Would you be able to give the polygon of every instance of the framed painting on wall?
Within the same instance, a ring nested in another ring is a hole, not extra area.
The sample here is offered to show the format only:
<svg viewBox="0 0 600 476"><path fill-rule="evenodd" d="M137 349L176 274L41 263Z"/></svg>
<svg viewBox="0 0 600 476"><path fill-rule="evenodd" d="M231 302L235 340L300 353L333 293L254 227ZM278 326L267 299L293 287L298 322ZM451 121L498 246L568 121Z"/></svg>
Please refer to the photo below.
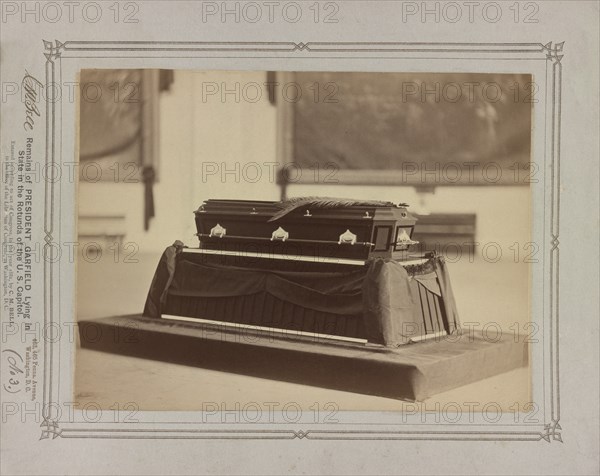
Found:
<svg viewBox="0 0 600 476"><path fill-rule="evenodd" d="M380 185L413 185L421 187L444 185L528 185L534 172L530 157L532 103L536 102L532 75L517 74L333 72L297 72L281 74L278 83L281 89L282 147L280 151L287 165L282 168L280 176L281 183L314 183L313 170L319 170L321 179L330 183Z"/></svg>

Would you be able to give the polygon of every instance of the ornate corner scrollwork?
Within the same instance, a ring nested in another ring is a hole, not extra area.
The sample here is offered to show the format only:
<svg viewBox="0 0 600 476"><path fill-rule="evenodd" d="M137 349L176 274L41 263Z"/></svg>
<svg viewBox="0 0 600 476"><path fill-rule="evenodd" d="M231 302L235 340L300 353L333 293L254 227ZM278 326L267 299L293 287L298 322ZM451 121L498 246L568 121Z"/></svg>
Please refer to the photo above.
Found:
<svg viewBox="0 0 600 476"><path fill-rule="evenodd" d="M557 420L554 420L550 423L544 425L544 432L540 434L542 438L549 443L553 440L556 441L563 442L560 431L562 428Z"/></svg>
<svg viewBox="0 0 600 476"><path fill-rule="evenodd" d="M65 48L65 44L58 40L54 40L54 44L52 41L42 40L46 51L45 55L48 61L51 61L55 59L60 57Z"/></svg>
<svg viewBox="0 0 600 476"><path fill-rule="evenodd" d="M552 245L551 251L553 251L559 248L559 242L558 235L553 235L552 233L551 237L552 237L551 241L551 245Z"/></svg>
<svg viewBox="0 0 600 476"><path fill-rule="evenodd" d="M308 437L309 432L307 431L300 430L298 431L294 431L294 438L296 438L303 439Z"/></svg>
<svg viewBox="0 0 600 476"><path fill-rule="evenodd" d="M59 427L57 422L52 420L45 419L40 426L42 428L42 432L39 440L48 439L52 434L52 440L62 435L62 431Z"/></svg>
<svg viewBox="0 0 600 476"><path fill-rule="evenodd" d="M565 41L558 43L554 44L551 42L549 42L545 45L543 47L546 53L546 58L554 63L560 63L560 62L564 55L559 53L562 53Z"/></svg>
<svg viewBox="0 0 600 476"><path fill-rule="evenodd" d="M310 50L309 44L301 42L299 43L294 43L294 51Z"/></svg>

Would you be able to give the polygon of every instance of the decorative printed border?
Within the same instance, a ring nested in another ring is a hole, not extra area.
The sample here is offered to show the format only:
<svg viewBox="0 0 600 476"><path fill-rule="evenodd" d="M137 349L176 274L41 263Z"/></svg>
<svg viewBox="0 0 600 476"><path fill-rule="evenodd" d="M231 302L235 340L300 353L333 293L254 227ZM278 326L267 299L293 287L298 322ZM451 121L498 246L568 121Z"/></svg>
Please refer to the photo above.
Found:
<svg viewBox="0 0 600 476"><path fill-rule="evenodd" d="M58 438L175 439L304 439L322 440L343 439L373 440L534 441L561 441L559 367L559 245L561 94L563 43L425 43L273 42L210 42L74 41L43 41L45 50L46 104L46 129L45 166L53 170L61 160L60 100L56 99L53 86L61 76L62 58L199 58L204 57L227 58L238 57L257 58L249 54L262 53L264 58L303 57L321 57L358 58L347 53L366 53L361 58L372 58L375 54L404 59L434 59L545 60L547 77L546 112L547 127L545 161L549 164L550 186L547 191L550 205L550 240L548 285L549 293L549 315L543 318L549 325L549 340L544 351L549 357L545 392L549 398L544 398L545 412L551 418L542 424L530 425L531 429L512 429L475 430L468 425L436 425L434 429L402 430L359 430L350 423L342 425L336 430L309 429L305 430L249 429L207 429L205 425L189 423L188 428L159 427L170 423L155 422L150 430L132 423L124 424L95 423L92 428L86 423L60 421L54 409L58 408L58 378L60 371L57 344L44 339L42 430L40 439ZM44 218L44 326L56 325L59 270L51 259L56 231L59 227L60 210L56 208L57 190L54 180L46 180Z"/></svg>

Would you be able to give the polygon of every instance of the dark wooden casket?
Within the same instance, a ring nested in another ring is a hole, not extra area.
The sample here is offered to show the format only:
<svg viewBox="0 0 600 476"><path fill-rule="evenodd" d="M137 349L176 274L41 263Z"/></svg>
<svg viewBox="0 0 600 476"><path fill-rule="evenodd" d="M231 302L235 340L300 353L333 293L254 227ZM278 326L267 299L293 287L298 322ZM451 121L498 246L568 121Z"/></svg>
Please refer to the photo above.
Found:
<svg viewBox="0 0 600 476"><path fill-rule="evenodd" d="M201 248L240 253L254 253L364 260L379 257L399 260L406 259L409 246L418 243L411 239L416 220L408 211L406 204L394 204L390 202L315 198L308 197L281 202L213 199L205 201L195 212L196 225Z"/></svg>
<svg viewBox="0 0 600 476"><path fill-rule="evenodd" d="M409 255L409 247L416 243L411 238L416 222L405 205L388 202L306 197L283 202L207 199L194 214L200 245L197 249L177 242L166 250L155 276L144 312L145 316L197 322L212 326L235 326L254 331L317 336L329 339L379 344L392 347L419 339L454 333L458 327L458 318L443 258L430 254L421 256Z"/></svg>

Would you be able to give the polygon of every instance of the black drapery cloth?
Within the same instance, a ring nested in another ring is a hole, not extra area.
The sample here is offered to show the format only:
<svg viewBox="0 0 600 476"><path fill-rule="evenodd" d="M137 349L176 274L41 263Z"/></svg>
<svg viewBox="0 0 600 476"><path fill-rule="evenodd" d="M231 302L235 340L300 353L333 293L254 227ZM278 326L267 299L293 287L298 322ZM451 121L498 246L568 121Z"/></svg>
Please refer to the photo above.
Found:
<svg viewBox="0 0 600 476"><path fill-rule="evenodd" d="M177 240L163 252L153 278L144 308L143 315L149 317L160 317L161 313L161 308L166 299L166 295L169 289L174 276L177 258L184 246L182 242Z"/></svg>
<svg viewBox="0 0 600 476"><path fill-rule="evenodd" d="M143 166L142 175L144 186L144 230L149 231L150 219L155 217L155 208L153 190L155 179L155 172L153 166Z"/></svg>
<svg viewBox="0 0 600 476"><path fill-rule="evenodd" d="M323 315L352 316L362 316L361 328L370 342L391 346L396 346L407 342L409 337L414 337L415 329L421 329L428 318L423 316L423 312L428 315L435 306L443 307L439 314L444 316L444 323L426 322L422 333L443 330L453 334L458 328L458 317L446 265L441 257L434 257L423 265L405 267L392 259L370 259L364 266L345 272L278 271L193 262L181 254L184 245L179 240L165 250L161 258L149 291L143 314L149 317L160 317L166 308L167 301L174 302L179 298L218 299L222 298L233 300L246 296L266 295L280 302L289 303L306 311Z"/></svg>

